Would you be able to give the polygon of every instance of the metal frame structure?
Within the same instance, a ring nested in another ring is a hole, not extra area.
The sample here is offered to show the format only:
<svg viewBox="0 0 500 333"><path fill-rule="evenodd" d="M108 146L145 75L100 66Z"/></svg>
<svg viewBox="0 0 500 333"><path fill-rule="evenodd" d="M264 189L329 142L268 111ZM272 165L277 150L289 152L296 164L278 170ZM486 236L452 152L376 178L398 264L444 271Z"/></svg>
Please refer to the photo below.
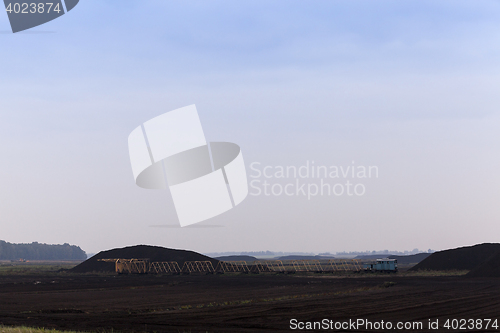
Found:
<svg viewBox="0 0 500 333"><path fill-rule="evenodd" d="M285 272L286 270L281 260L276 260L274 261L254 261L253 265L254 265L259 273L264 272Z"/></svg>
<svg viewBox="0 0 500 333"><path fill-rule="evenodd" d="M361 261L357 259L332 259L325 263L318 260L297 260L287 261L285 265L282 260L258 260L249 265L246 261L219 261L215 269L211 261L185 261L181 269L177 262L149 262L149 259L98 259L98 261L111 262L115 262L115 271L118 273L128 273L143 274L147 273L160 274L178 274L183 273L187 274L196 273L228 273L232 272L249 273L249 272L262 273L309 272L326 272L331 271L335 272L362 271Z"/></svg>
<svg viewBox="0 0 500 333"><path fill-rule="evenodd" d="M175 262L153 262L150 264L149 271L150 273L163 274L170 274L168 273L178 274L182 272L182 271L177 262L173 261Z"/></svg>
<svg viewBox="0 0 500 333"><path fill-rule="evenodd" d="M358 259L352 259L351 262L351 266L352 266L354 271L361 271L363 268L361 261Z"/></svg>
<svg viewBox="0 0 500 333"><path fill-rule="evenodd" d="M328 261L329 266L332 268L332 271L343 271L345 269L342 265L341 260L336 259L332 259Z"/></svg>
<svg viewBox="0 0 500 333"><path fill-rule="evenodd" d="M182 268L182 272L185 273L193 273L197 272L202 273L214 273L215 271L212 262L208 261L186 261L183 266Z"/></svg>
<svg viewBox="0 0 500 333"><path fill-rule="evenodd" d="M293 260L292 263L293 266L293 270L297 272L301 271L308 272L323 272L324 270L319 260Z"/></svg>
<svg viewBox="0 0 500 333"><path fill-rule="evenodd" d="M229 272L250 272L250 269L245 261L220 261L217 266L215 270L215 271L224 273Z"/></svg>
<svg viewBox="0 0 500 333"><path fill-rule="evenodd" d="M333 271L358 271L362 270L361 262L357 259L331 259L333 260L329 260L329 264Z"/></svg>

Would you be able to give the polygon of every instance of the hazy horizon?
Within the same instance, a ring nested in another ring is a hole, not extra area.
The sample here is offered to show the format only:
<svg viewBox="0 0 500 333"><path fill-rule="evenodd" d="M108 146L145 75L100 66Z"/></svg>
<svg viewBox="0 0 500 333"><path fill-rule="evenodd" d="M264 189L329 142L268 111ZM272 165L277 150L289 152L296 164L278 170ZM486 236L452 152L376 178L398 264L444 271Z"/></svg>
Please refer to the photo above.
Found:
<svg viewBox="0 0 500 333"><path fill-rule="evenodd" d="M3 240L14 243L74 243L90 254L113 248L144 244L204 252L249 251L332 252L378 249L410 250L415 248L440 250L498 241L500 213L496 199L500 197L500 130L500 95L497 91L500 75L500 3L496 1L294 1L138 1L85 0L63 17L23 33L11 34L6 14L0 15L0 76L1 80L0 127L0 222ZM134 184L126 138L138 125L163 113L195 103L207 141L235 142L240 146L247 170L251 194L236 208L192 227L180 228L169 190L144 190ZM324 195L306 193L307 188L325 191Z"/></svg>

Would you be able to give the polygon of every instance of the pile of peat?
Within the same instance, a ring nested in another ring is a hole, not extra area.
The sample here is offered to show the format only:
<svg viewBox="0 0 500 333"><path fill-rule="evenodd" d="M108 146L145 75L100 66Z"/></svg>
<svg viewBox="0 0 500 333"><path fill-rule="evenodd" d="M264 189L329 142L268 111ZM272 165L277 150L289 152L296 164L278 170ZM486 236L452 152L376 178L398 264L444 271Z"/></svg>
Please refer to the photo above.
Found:
<svg viewBox="0 0 500 333"><path fill-rule="evenodd" d="M498 252L492 256L488 259L472 270L465 276L470 277L500 277L500 252Z"/></svg>
<svg viewBox="0 0 500 333"><path fill-rule="evenodd" d="M492 274L493 270L489 266L488 262L497 258L495 262L500 263L500 244L496 243L485 243L472 246L453 249L436 252L431 255L409 270L411 271L426 270L470 270L471 275L476 269L478 270L475 276L483 276L479 275L483 271L488 271L488 274ZM486 268L479 269L486 264ZM498 274L494 276L500 276Z"/></svg>
<svg viewBox="0 0 500 333"><path fill-rule="evenodd" d="M98 259L149 259L150 262L167 262L176 261L181 268L185 261L211 261L213 266L215 267L219 261L196 252L184 250L178 250L155 246L141 245L115 249L100 252L70 270L72 272L78 273L101 272L115 272L115 263L109 262L98 261Z"/></svg>

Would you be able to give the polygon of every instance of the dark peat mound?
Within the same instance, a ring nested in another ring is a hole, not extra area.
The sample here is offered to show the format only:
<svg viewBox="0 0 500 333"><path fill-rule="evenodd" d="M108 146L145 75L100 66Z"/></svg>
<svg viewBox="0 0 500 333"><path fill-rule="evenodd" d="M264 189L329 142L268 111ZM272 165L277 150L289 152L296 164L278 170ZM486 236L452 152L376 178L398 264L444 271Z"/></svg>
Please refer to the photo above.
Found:
<svg viewBox="0 0 500 333"><path fill-rule="evenodd" d="M70 272L80 273L99 272L115 272L115 263L109 262L97 261L100 259L149 259L150 262L167 262L176 261L181 268L185 261L211 261L215 268L219 261L196 252L192 251L171 249L162 247L145 245L138 245L133 246L102 251L78 265L70 270Z"/></svg>
<svg viewBox="0 0 500 333"><path fill-rule="evenodd" d="M500 251L499 251L488 259L472 270L465 277L500 277Z"/></svg>
<svg viewBox="0 0 500 333"><path fill-rule="evenodd" d="M500 251L500 244L496 243L485 243L472 246L446 250L433 253L425 259L410 269L410 271L427 270L472 270L479 266Z"/></svg>

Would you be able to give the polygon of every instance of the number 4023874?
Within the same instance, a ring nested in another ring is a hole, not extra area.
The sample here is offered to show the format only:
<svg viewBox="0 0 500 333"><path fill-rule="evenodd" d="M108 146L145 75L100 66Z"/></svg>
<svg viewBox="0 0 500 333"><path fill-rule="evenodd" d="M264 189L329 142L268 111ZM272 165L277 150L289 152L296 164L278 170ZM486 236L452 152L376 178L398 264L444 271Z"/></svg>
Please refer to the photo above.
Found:
<svg viewBox="0 0 500 333"><path fill-rule="evenodd" d="M489 319L448 319L443 326L443 327L447 329L460 330L484 330L488 329L493 330L498 330L499 326L498 323L498 319L493 319L495 320Z"/></svg>
<svg viewBox="0 0 500 333"><path fill-rule="evenodd" d="M38 13L40 14L54 12L60 13L62 10L58 2L54 7L54 3L9 3L10 4L6 7L6 11L10 14L10 13L21 14L33 14Z"/></svg>

